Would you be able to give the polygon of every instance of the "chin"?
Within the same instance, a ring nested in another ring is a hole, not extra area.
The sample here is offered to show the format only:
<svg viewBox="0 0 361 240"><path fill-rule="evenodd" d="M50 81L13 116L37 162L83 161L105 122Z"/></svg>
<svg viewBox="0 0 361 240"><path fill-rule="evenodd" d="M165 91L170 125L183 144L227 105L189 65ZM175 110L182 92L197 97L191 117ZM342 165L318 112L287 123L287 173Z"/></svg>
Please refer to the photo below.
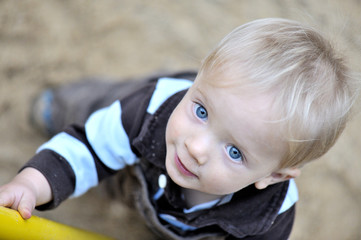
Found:
<svg viewBox="0 0 361 240"><path fill-rule="evenodd" d="M176 170L173 170L172 172L173 167L167 167L167 163L166 166L166 170L168 175L173 182L179 186L183 188L190 188L188 187L183 183L179 179L177 176L177 174Z"/></svg>

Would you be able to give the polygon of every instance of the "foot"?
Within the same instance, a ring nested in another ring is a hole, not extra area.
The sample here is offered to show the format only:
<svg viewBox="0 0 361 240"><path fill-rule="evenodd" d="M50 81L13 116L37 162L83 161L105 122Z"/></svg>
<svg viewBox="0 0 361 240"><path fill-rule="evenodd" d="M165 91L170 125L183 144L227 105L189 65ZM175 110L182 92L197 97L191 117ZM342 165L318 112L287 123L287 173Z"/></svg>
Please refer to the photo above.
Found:
<svg viewBox="0 0 361 240"><path fill-rule="evenodd" d="M36 98L34 100L31 107L30 118L30 122L35 128L39 129L42 133L47 135L48 136L54 135L55 133L52 116L53 115L53 111L52 107L54 99L54 95L52 90L51 89L47 89L44 91Z"/></svg>

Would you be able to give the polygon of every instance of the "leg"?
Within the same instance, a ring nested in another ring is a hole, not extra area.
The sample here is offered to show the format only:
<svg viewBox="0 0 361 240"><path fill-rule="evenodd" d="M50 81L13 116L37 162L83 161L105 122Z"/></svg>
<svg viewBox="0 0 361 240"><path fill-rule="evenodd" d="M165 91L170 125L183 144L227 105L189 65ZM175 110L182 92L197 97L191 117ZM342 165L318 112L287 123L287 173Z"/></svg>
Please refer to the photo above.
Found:
<svg viewBox="0 0 361 240"><path fill-rule="evenodd" d="M55 88L45 90L33 103L31 114L31 120L34 125L46 134L51 136L61 131L66 126L72 123L84 124L89 115L96 110L109 105L116 100L135 90L138 85L136 81L117 82L104 79L84 79L84 80Z"/></svg>

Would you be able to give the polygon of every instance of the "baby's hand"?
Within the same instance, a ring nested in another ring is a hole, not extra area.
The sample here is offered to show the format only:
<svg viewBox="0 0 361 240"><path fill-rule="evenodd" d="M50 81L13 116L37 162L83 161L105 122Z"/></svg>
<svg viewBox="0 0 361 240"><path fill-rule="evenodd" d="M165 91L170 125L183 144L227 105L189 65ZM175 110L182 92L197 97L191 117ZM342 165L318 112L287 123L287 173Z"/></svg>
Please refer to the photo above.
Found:
<svg viewBox="0 0 361 240"><path fill-rule="evenodd" d="M8 207L19 211L22 217L26 219L30 218L32 212L35 207L36 199L34 189L31 185L32 184L15 178L14 180L9 183L5 185L0 187L0 206Z"/></svg>
<svg viewBox="0 0 361 240"><path fill-rule="evenodd" d="M38 170L31 168L27 168L22 171L9 183L5 185L0 187L0 206L8 207L19 211L21 215L24 219L30 218L35 206L49 202L51 199L51 190L49 185L46 179Z"/></svg>

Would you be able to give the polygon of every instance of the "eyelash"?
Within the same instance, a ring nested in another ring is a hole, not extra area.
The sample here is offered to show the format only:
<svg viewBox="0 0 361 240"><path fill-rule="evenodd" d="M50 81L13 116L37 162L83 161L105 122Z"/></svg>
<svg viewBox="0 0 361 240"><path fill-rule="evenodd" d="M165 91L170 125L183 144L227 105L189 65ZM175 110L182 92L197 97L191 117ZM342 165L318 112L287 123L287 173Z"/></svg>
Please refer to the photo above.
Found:
<svg viewBox="0 0 361 240"><path fill-rule="evenodd" d="M244 154L236 147L232 145L228 145L227 147L226 145L226 151L228 156L232 161L239 162L244 162L245 160ZM194 103L193 111L196 117L204 121L208 119L208 114L206 109L202 105L198 103ZM230 155L232 154L236 154L237 158L234 158ZM232 151L234 152L231 152Z"/></svg>

